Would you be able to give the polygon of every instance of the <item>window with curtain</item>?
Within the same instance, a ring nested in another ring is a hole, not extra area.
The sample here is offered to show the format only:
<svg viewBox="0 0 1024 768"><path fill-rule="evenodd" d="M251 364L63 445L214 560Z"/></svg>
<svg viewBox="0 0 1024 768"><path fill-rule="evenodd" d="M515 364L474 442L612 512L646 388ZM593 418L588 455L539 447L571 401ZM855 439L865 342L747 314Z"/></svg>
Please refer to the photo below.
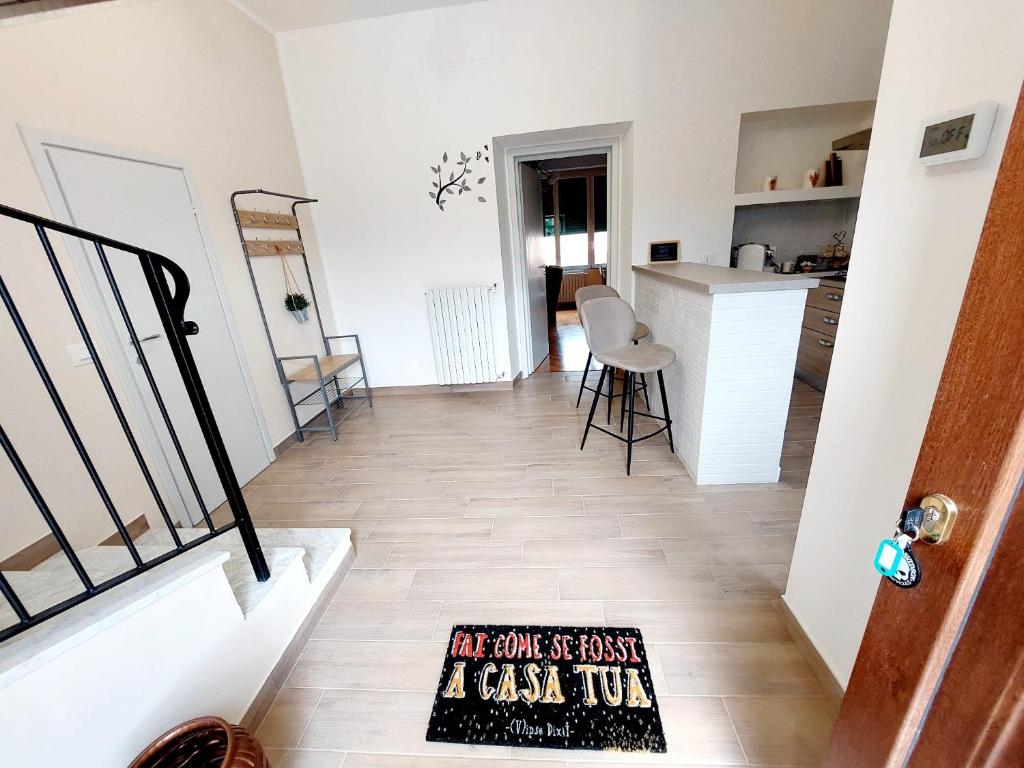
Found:
<svg viewBox="0 0 1024 768"><path fill-rule="evenodd" d="M582 268L606 265L608 257L607 222L607 172L603 169L572 171L556 173L542 185L544 232L542 247L545 263L556 264L565 268Z"/></svg>

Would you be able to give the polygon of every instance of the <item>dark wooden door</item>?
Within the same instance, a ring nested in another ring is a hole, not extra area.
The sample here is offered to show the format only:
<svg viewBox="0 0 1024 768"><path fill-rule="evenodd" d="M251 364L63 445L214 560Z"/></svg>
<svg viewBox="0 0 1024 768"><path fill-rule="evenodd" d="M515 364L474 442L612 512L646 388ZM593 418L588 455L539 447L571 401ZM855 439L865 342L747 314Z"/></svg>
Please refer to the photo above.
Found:
<svg viewBox="0 0 1024 768"><path fill-rule="evenodd" d="M1024 91L1017 107L957 325L906 501L910 507L932 492L946 494L961 509L950 540L942 545L915 544L923 576L918 588L902 590L882 580L825 761L828 768L893 768L908 766L1011 768L1024 765L1024 513L1020 494L1024 475Z"/></svg>

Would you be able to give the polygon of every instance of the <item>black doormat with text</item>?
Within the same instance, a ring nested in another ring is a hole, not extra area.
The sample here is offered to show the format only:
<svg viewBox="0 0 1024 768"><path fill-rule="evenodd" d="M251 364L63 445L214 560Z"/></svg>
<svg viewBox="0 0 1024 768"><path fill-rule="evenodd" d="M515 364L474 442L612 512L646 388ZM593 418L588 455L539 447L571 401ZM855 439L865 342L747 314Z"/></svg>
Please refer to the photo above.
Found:
<svg viewBox="0 0 1024 768"><path fill-rule="evenodd" d="M637 628L482 625L455 625L451 635L427 731L427 741L544 748L666 753L666 744L642 638Z"/></svg>

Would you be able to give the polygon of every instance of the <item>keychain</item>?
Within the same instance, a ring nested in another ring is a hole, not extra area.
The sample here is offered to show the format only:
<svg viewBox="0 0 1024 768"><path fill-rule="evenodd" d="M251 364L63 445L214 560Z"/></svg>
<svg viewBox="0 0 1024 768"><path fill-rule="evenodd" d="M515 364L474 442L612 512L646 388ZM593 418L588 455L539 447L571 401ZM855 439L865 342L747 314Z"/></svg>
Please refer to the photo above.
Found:
<svg viewBox="0 0 1024 768"><path fill-rule="evenodd" d="M918 539L924 513L922 508L913 508L905 512L897 525L894 537L881 541L873 563L877 571L895 585L902 588L913 588L921 581L921 572L919 563L911 548L912 543Z"/></svg>

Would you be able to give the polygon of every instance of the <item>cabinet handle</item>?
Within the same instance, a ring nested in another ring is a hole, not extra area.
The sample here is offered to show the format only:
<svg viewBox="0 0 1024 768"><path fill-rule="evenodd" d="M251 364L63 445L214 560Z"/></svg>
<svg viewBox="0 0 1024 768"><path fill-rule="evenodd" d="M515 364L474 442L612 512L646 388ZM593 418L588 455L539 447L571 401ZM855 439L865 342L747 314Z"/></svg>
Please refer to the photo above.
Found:
<svg viewBox="0 0 1024 768"><path fill-rule="evenodd" d="M827 299L835 301L841 301L843 295L829 292L825 294Z"/></svg>
<svg viewBox="0 0 1024 768"><path fill-rule="evenodd" d="M833 326L838 325L838 320L834 318L828 317L822 317L822 323Z"/></svg>
<svg viewBox="0 0 1024 768"><path fill-rule="evenodd" d="M824 339L819 338L818 341L819 345L826 348L830 348L834 347L834 343L828 341Z"/></svg>

